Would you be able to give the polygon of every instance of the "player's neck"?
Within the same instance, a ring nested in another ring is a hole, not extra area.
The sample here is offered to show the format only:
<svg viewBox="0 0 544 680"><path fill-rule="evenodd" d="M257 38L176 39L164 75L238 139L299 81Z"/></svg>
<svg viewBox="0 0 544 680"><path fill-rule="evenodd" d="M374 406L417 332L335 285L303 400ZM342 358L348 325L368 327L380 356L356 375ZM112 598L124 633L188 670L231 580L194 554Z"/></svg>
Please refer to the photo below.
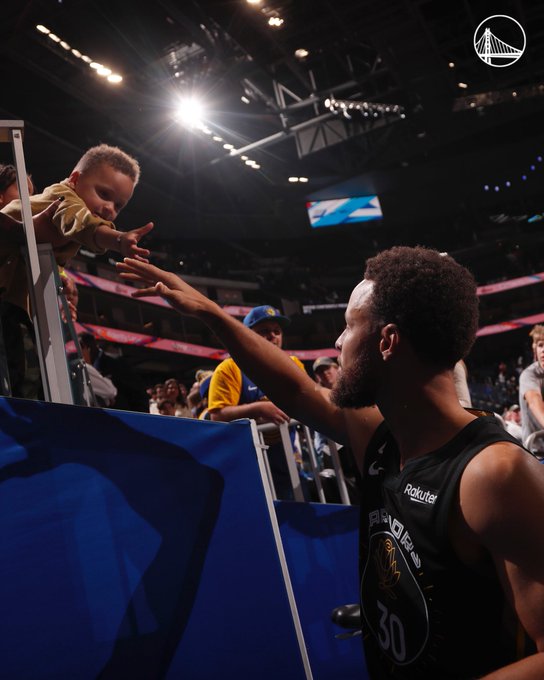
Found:
<svg viewBox="0 0 544 680"><path fill-rule="evenodd" d="M451 372L445 371L417 381L414 375L407 381L396 381L389 391L390 396L381 400L379 406L397 442L401 456L401 464L437 449L444 445L475 417L460 407Z"/></svg>

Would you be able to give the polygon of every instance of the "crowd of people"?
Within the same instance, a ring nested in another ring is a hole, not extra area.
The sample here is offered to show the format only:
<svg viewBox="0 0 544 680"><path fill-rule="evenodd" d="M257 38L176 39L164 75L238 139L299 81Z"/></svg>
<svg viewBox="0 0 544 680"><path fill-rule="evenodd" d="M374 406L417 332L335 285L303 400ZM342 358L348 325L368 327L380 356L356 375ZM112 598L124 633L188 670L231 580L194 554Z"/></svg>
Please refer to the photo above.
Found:
<svg viewBox="0 0 544 680"><path fill-rule="evenodd" d="M361 618L366 664L373 679L535 678L544 676L544 525L538 520L544 511L544 466L521 442L544 427L544 326L535 326L530 334L534 361L519 372L517 393L502 367L496 380L511 400L500 413L475 409L465 363L478 329L478 301L474 276L453 258L430 248L392 247L367 260L363 280L352 290L345 315L346 325L335 345L340 358L321 357L313 363L313 378L300 361L282 350L283 334L290 320L272 305L258 305L240 322L176 275L147 262L150 251L138 244L153 228L152 222L127 232L117 232L113 221L132 195L139 178L138 163L118 148L101 145L86 152L65 180L30 198L37 240L51 242L58 266L66 265L82 244L98 252L112 249L125 258L117 265L123 279L136 284L134 298L157 295L169 301L173 308L206 324L225 345L231 356L213 369L197 371L190 389L173 376L147 389L147 411L161 415L222 421L251 418L261 425L303 423L313 431L317 449L324 439L344 447L356 465L359 494ZM15 368L29 378L31 346L24 345L23 325L32 341L26 281L20 246L21 202L16 198L5 204L0 224L6 235L0 255L2 322L18 328L24 359L7 356L10 381L16 387ZM113 373L115 362L90 334L79 338L86 360L102 380L104 405L120 407L121 388ZM267 440L273 477L280 499L290 499L284 456L273 457L276 440ZM321 447L319 467L326 468L327 451ZM304 466L298 460L302 486L306 482ZM297 455L296 430L290 434Z"/></svg>

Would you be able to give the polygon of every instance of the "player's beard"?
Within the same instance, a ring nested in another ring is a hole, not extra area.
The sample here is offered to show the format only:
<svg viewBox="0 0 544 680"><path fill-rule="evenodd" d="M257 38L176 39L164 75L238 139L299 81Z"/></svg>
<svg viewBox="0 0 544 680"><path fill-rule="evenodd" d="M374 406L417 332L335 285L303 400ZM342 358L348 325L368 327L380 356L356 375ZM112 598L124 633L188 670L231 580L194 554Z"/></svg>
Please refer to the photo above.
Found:
<svg viewBox="0 0 544 680"><path fill-rule="evenodd" d="M367 349L363 349L352 366L348 368L343 365L336 384L332 391L331 397L334 404L341 408L356 408L367 407L375 405L378 384L376 368Z"/></svg>

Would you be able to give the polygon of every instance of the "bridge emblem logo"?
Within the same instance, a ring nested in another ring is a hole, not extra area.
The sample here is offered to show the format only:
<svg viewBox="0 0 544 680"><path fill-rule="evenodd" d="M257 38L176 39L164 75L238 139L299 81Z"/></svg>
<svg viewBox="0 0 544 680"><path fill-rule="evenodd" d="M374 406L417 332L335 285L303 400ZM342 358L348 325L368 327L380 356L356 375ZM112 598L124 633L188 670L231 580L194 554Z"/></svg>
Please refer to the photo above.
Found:
<svg viewBox="0 0 544 680"><path fill-rule="evenodd" d="M475 51L480 59L489 66L500 68L508 67L518 61L523 54L526 46L526 37L524 29L519 22L507 15L491 15L481 22L474 32L473 42Z"/></svg>

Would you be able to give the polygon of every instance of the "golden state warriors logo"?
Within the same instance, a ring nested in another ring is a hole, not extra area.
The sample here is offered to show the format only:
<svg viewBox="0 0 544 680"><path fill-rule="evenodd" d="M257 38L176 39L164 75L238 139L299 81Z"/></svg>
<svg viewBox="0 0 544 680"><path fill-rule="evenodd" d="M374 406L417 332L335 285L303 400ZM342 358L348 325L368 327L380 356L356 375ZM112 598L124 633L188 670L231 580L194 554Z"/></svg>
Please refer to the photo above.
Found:
<svg viewBox="0 0 544 680"><path fill-rule="evenodd" d="M366 563L361 578L361 602L362 612L367 625L382 651L393 663L400 666L414 663L425 648L429 637L429 615L426 599L417 581L395 536L389 530L372 534L368 547Z"/></svg>
<svg viewBox="0 0 544 680"><path fill-rule="evenodd" d="M492 67L503 68L514 64L522 56L526 46L526 37L524 29L518 21L507 15L492 15L480 23L475 32L473 38L474 48L478 56L483 62Z"/></svg>
<svg viewBox="0 0 544 680"><path fill-rule="evenodd" d="M397 568L397 562L395 556L395 548L391 539L379 540L378 546L373 555L378 582L378 586L383 592L384 590L391 599L396 599L394 588L400 578L400 573Z"/></svg>

